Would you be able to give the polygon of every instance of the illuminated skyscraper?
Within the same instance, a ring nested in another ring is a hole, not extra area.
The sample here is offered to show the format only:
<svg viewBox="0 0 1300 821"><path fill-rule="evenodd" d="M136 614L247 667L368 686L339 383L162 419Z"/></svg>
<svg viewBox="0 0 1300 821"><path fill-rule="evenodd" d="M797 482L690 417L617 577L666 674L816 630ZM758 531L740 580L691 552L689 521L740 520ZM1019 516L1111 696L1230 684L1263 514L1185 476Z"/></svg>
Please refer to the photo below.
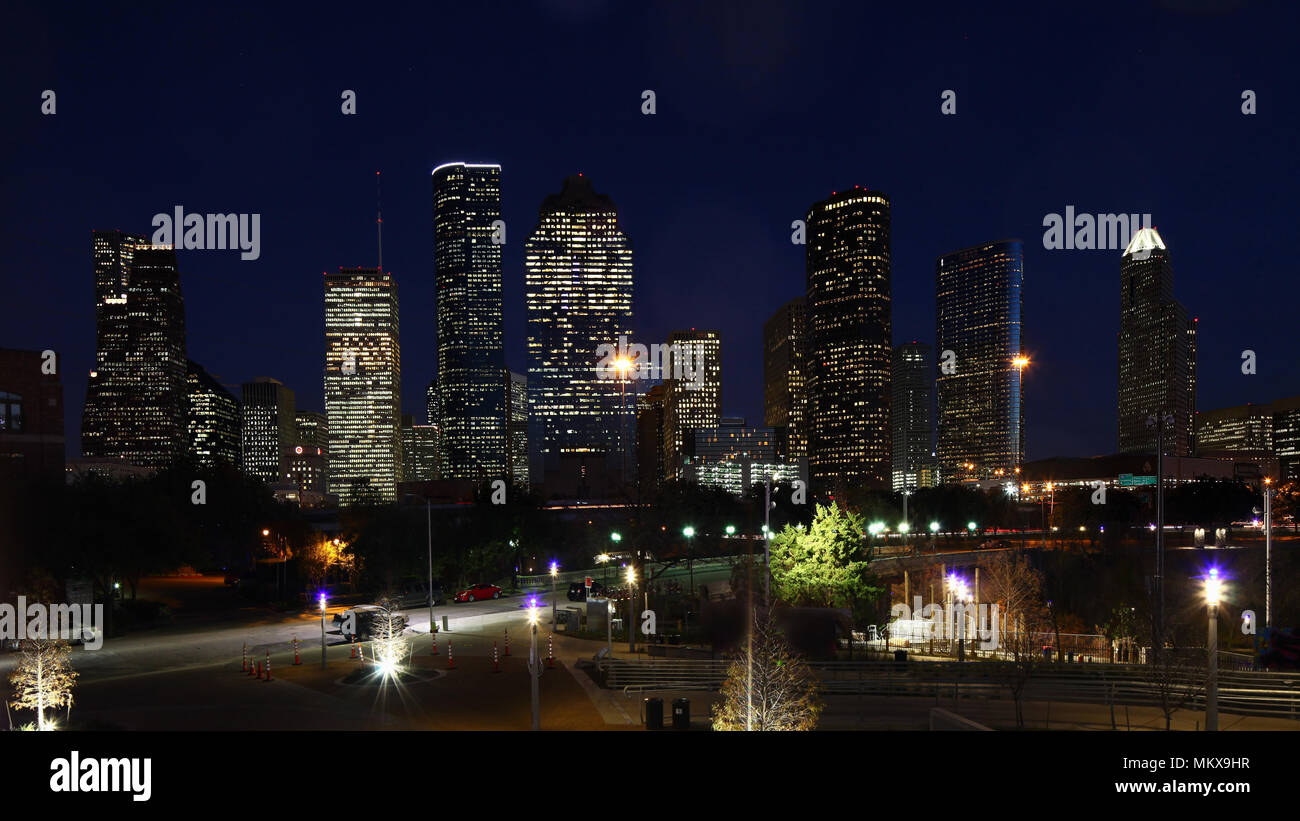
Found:
<svg viewBox="0 0 1300 821"><path fill-rule="evenodd" d="M985 243L946 254L936 260L936 346L941 358L932 368L950 360L949 373L939 366L937 378L937 452L939 472L943 482L1004 477L1014 482L1015 468L1024 461L1024 444L1021 369L1013 363L1022 353L1022 289L1024 270L1023 247L1019 239Z"/></svg>
<svg viewBox="0 0 1300 821"><path fill-rule="evenodd" d="M96 368L91 372L83 418L82 455L89 457L118 458L140 466L165 466L183 454L187 445L186 420L187 376L184 307L175 252L169 248L149 246L142 238L114 231L93 233L96 298L97 338Z"/></svg>
<svg viewBox="0 0 1300 821"><path fill-rule="evenodd" d="M239 401L222 385L197 363L188 360L187 383L187 409L186 416L189 453L197 464L210 467L221 461L235 467L241 466L241 409Z"/></svg>
<svg viewBox="0 0 1300 821"><path fill-rule="evenodd" d="M809 471L818 494L857 485L883 489L889 487L892 443L890 430L892 350L891 317L890 202L884 193L858 188L836 193L811 207L807 217L806 273L809 374Z"/></svg>
<svg viewBox="0 0 1300 821"><path fill-rule="evenodd" d="M893 356L891 427L893 439L892 474L892 490L907 491L934 485L934 468L932 436L933 373L935 365L929 345L917 342L895 346Z"/></svg>
<svg viewBox="0 0 1300 821"><path fill-rule="evenodd" d="M441 468L444 478L482 481L506 475L505 387L500 376L504 367L502 285L502 249L504 225L501 221L501 169L499 165L448 163L433 170L435 278L437 309L438 375L443 457Z"/></svg>
<svg viewBox="0 0 1300 821"><path fill-rule="evenodd" d="M764 325L764 389L765 425L775 428L784 428L781 456L800 457L807 455L807 405L806 298L800 297L782 306Z"/></svg>
<svg viewBox="0 0 1300 821"><path fill-rule="evenodd" d="M397 286L391 274L374 268L351 268L324 275L326 356L324 391L329 433L329 488L344 506L367 501L395 502L397 482L401 471L399 314Z"/></svg>
<svg viewBox="0 0 1300 821"><path fill-rule="evenodd" d="M439 462L441 445L439 431L436 426L414 424L413 415L403 415L401 431L402 443L402 482L410 482L435 480L440 478Z"/></svg>
<svg viewBox="0 0 1300 821"><path fill-rule="evenodd" d="M506 370L504 372L506 405L505 414L505 422L507 457L511 485L527 490L529 486L528 405L527 376Z"/></svg>
<svg viewBox="0 0 1300 821"><path fill-rule="evenodd" d="M275 379L261 377L242 385L242 466L246 474L267 483L282 482L289 478L288 462L290 450L299 442L296 421L296 401L294 392Z"/></svg>
<svg viewBox="0 0 1300 821"><path fill-rule="evenodd" d="M1118 341L1118 445L1121 452L1156 452L1157 431L1148 424L1149 417L1173 416L1173 425L1165 429L1166 454L1189 455L1194 441L1196 321L1173 296L1173 274L1168 249L1155 228L1144 228L1136 232L1121 258L1121 308Z"/></svg>
<svg viewBox="0 0 1300 821"><path fill-rule="evenodd" d="M691 330L672 331L668 338L669 354L665 362L663 435L665 480L683 478L685 459L693 450L695 430L716 428L720 425L722 404L721 347L720 330ZM679 370L675 360L686 355L690 364ZM678 373L693 374L695 378L677 378Z"/></svg>
<svg viewBox="0 0 1300 821"><path fill-rule="evenodd" d="M295 483L302 499L310 498L309 494L325 494L328 490L328 424L324 413L312 411L296 411L295 418L296 444L288 451L286 477Z"/></svg>
<svg viewBox="0 0 1300 821"><path fill-rule="evenodd" d="M620 412L621 386L626 388L628 408L633 406L636 387L597 374L599 344L618 344L620 335L628 335L632 316L633 264L631 243L619 228L617 208L609 197L595 192L588 179L580 175L565 179L561 192L548 196L541 205L538 224L525 243L530 465L533 482L541 482L549 471L593 473L598 461L603 475L622 475L621 420L629 411Z"/></svg>

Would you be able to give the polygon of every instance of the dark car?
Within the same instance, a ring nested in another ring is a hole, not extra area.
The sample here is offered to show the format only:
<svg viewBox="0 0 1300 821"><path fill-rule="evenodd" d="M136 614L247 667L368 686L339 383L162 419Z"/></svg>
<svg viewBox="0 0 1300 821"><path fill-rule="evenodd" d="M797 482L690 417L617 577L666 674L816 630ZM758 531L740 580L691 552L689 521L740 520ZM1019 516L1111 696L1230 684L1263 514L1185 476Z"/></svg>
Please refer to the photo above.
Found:
<svg viewBox="0 0 1300 821"><path fill-rule="evenodd" d="M585 585L581 582L575 582L570 584L568 592L568 598L570 601L581 602L586 600L587 596ZM605 588L601 583L593 581L591 588L592 595L597 596L603 596Z"/></svg>
<svg viewBox="0 0 1300 821"><path fill-rule="evenodd" d="M1010 542L1006 540L988 540L978 545L982 549L998 549L1002 550L1011 549L1012 546Z"/></svg>
<svg viewBox="0 0 1300 821"><path fill-rule="evenodd" d="M503 592L501 587L492 584L484 583L479 583L458 593L453 600L456 602L469 602L487 599L497 599L501 598Z"/></svg>

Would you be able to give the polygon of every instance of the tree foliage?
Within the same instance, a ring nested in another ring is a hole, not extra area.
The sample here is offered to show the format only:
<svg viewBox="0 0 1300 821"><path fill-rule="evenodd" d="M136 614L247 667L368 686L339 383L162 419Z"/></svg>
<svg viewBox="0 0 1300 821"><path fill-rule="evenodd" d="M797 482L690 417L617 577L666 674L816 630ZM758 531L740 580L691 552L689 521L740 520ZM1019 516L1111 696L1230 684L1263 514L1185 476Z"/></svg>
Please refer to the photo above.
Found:
<svg viewBox="0 0 1300 821"><path fill-rule="evenodd" d="M788 525L772 538L770 550L774 595L781 601L794 606L835 607L852 607L879 594L883 588L874 585L875 578L870 569L871 552L862 517L834 503L828 506L817 505L811 525L806 528Z"/></svg>
<svg viewBox="0 0 1300 821"><path fill-rule="evenodd" d="M16 668L10 676L13 697L9 704L14 708L34 710L37 714L36 728L42 730L53 729L53 721L46 718L46 710L61 707L70 707L73 700L72 691L78 674L70 669L70 646L63 639L24 639Z"/></svg>

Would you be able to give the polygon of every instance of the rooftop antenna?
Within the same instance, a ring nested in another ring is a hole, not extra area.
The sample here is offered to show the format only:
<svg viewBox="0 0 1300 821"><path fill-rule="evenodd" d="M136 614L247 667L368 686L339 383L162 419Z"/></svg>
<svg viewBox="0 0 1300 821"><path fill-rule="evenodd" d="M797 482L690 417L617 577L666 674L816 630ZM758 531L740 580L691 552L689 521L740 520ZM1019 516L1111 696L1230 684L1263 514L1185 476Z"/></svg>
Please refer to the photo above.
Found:
<svg viewBox="0 0 1300 821"><path fill-rule="evenodd" d="M378 252L378 267L381 273L383 269L382 264L382 212L381 189L381 171L376 171L377 211Z"/></svg>

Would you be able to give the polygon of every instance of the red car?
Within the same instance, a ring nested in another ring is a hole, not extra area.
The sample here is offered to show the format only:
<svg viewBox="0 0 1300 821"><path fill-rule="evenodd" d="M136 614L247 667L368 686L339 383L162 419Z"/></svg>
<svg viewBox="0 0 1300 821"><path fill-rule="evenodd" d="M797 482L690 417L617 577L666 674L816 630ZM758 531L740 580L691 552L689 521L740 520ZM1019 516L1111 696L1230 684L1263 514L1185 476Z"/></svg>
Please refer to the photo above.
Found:
<svg viewBox="0 0 1300 821"><path fill-rule="evenodd" d="M469 602L487 599L499 599L502 595L502 588L495 585L484 583L479 583L457 594L454 598L454 602Z"/></svg>

